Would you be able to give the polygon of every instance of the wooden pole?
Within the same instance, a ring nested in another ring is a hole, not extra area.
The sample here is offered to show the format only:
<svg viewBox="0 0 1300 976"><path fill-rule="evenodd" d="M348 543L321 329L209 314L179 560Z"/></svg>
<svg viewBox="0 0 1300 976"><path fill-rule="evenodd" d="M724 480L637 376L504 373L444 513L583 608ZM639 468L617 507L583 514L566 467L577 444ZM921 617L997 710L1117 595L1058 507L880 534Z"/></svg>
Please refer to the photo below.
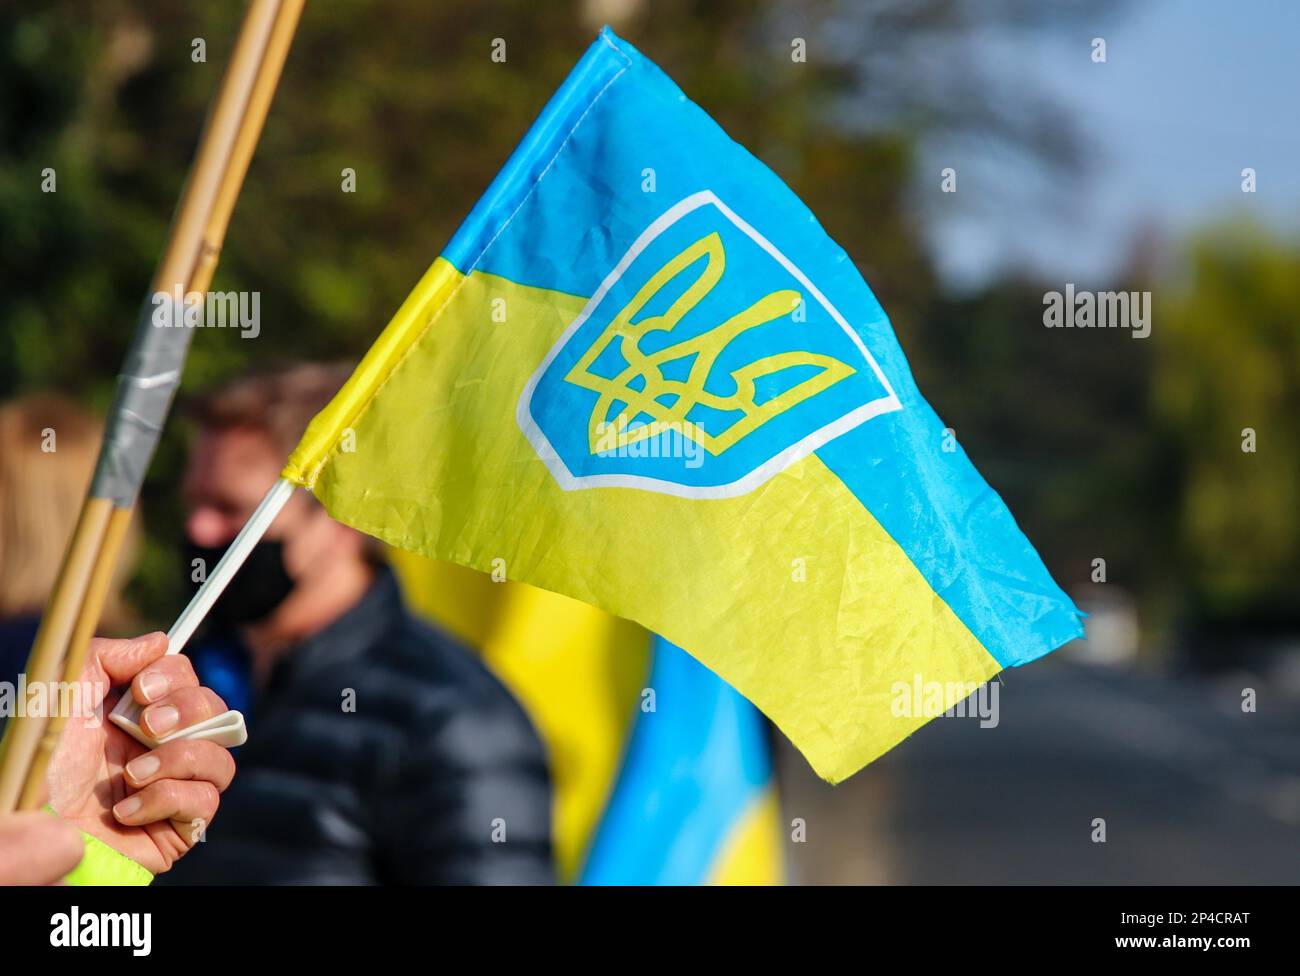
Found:
<svg viewBox="0 0 1300 976"><path fill-rule="evenodd" d="M108 499L88 499L87 504L109 503L109 513L95 558L68 644L70 650L61 674L63 682L74 682L80 679L89 641L93 634L114 576L116 558L133 514L132 510L112 507ZM45 801L45 775L49 761L67 719L66 715L56 714L48 717L30 764L17 807L21 810L37 810ZM48 700L55 702L62 698L51 695Z"/></svg>
<svg viewBox="0 0 1300 976"><path fill-rule="evenodd" d="M227 162L222 173L195 260L182 292L206 292L215 272L224 238L289 52L305 0L282 0L276 13ZM77 681L83 668L89 642L100 618L134 508L114 507L100 546L95 567L69 644L63 674L64 682ZM65 722L65 716L55 716L49 721L32 760L18 808L23 810L36 809L44 802L44 774Z"/></svg>
<svg viewBox="0 0 1300 976"><path fill-rule="evenodd" d="M91 574L95 556L109 519L112 505L110 500L90 498L83 505L50 601L43 616L26 669L28 683L51 681L61 673L62 653L71 635ZM45 726L45 716L28 716L16 713L7 720L3 740L0 744L0 813L11 812L22 791L31 760Z"/></svg>
<svg viewBox="0 0 1300 976"><path fill-rule="evenodd" d="M164 251L151 286L151 294L207 290L225 232L304 5L304 0L252 0L204 131ZM28 681L51 681L60 674L75 681L84 663L85 648L97 623L133 505L114 508L111 499L88 497L78 523L78 533L61 569L28 665ZM47 736L48 722L16 717L8 722L0 749L0 813L11 810L20 799L30 806L41 802L45 766L57 740L58 727ZM136 329L151 327L144 321Z"/></svg>

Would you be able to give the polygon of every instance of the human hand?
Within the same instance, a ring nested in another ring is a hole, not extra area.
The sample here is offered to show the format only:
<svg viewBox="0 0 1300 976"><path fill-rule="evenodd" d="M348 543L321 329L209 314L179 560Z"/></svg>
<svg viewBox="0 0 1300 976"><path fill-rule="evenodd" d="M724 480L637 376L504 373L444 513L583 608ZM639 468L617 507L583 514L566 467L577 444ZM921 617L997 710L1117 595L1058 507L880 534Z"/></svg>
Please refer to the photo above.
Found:
<svg viewBox="0 0 1300 976"><path fill-rule="evenodd" d="M92 699L81 715L68 720L47 772L50 805L65 820L101 840L155 874L166 871L198 841L217 810L220 794L233 778L235 764L228 750L207 741L176 740L149 750L105 718L120 697L109 689L130 682L130 694L143 708L140 725L151 737L160 737L227 711L226 705L214 692L200 686L189 659L181 655L165 656L167 637L159 632L130 640L93 639L78 689Z"/></svg>

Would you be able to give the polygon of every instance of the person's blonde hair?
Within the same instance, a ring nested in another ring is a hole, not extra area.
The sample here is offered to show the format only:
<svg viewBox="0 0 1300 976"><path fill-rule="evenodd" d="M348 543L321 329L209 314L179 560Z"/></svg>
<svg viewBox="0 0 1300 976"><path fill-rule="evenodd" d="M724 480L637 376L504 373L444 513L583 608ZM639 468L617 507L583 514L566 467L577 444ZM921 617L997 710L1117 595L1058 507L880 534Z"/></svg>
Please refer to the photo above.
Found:
<svg viewBox="0 0 1300 976"><path fill-rule="evenodd" d="M51 394L33 394L0 405L0 619L39 614L51 593L97 458L102 426L93 416L68 398ZM126 617L114 583L104 610L105 624L114 630ZM132 538L128 538L127 556L135 549ZM132 560L125 557L119 562L119 571Z"/></svg>

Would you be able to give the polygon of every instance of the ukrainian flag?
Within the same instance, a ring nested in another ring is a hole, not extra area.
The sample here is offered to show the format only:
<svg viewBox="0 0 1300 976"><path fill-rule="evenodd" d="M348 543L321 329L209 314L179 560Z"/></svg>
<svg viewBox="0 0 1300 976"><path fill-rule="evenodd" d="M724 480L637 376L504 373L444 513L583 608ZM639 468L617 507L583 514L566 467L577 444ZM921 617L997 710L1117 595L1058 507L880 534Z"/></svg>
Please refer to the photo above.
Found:
<svg viewBox="0 0 1300 976"><path fill-rule="evenodd" d="M773 884L780 879L779 816L770 750L763 718L750 703L678 647L656 637L652 673L634 725L618 781L588 855L581 880L586 885L661 884Z"/></svg>
<svg viewBox="0 0 1300 976"><path fill-rule="evenodd" d="M770 717L828 781L841 781L1007 666L1023 664L1082 634L1078 612L918 390L883 310L849 259L780 179L732 140L652 63L606 29L555 94L490 187L332 403L311 424L283 476L314 491L335 517L398 547L562 593L642 625L689 652ZM923 708L911 696L918 685L927 689Z"/></svg>

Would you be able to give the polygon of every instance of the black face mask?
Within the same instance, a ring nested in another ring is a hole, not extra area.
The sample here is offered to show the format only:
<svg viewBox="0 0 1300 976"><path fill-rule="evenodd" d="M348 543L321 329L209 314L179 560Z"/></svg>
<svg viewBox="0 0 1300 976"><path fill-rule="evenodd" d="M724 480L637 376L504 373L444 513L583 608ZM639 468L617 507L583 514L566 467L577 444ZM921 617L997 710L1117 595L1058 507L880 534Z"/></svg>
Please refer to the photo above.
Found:
<svg viewBox="0 0 1300 976"><path fill-rule="evenodd" d="M272 540L262 540L254 546L245 562L209 612L208 618L216 628L225 629L255 623L265 619L286 599L295 587L295 582L285 570L283 560L283 543ZM225 551L226 547L201 547L190 544L187 553L187 565L192 576L195 566L193 560L202 558L205 575L210 574Z"/></svg>

